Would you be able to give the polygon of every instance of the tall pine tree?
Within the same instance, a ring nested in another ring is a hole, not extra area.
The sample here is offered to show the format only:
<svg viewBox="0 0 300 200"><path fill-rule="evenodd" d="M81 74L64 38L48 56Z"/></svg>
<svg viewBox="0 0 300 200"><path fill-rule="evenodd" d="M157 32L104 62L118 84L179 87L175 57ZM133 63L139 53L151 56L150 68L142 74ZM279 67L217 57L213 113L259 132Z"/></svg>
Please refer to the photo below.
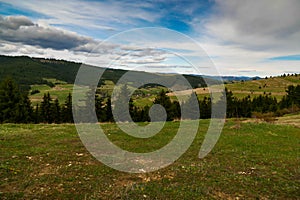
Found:
<svg viewBox="0 0 300 200"><path fill-rule="evenodd" d="M72 95L69 93L64 104L62 108L62 122L67 123L73 123L72 105Z"/></svg>
<svg viewBox="0 0 300 200"><path fill-rule="evenodd" d="M51 97L49 93L45 94L44 95L42 103L41 101L40 112L40 122L47 123L51 123L53 122L52 109L52 101Z"/></svg>
<svg viewBox="0 0 300 200"><path fill-rule="evenodd" d="M6 78L0 85L0 122L3 123L27 123L32 121L32 110L31 103L28 97L28 94L22 94L19 89L18 85L14 82L14 80L10 78Z"/></svg>
<svg viewBox="0 0 300 200"><path fill-rule="evenodd" d="M53 104L50 106L52 106L51 109L51 113L53 120L53 122L57 124L61 123L61 109L58 99L55 99Z"/></svg>
<svg viewBox="0 0 300 200"><path fill-rule="evenodd" d="M165 91L163 90L162 89L156 98L155 97L154 104L158 104L162 105L165 109L167 113L167 121L172 121L174 118L174 114L172 108L172 103L169 96L167 96Z"/></svg>

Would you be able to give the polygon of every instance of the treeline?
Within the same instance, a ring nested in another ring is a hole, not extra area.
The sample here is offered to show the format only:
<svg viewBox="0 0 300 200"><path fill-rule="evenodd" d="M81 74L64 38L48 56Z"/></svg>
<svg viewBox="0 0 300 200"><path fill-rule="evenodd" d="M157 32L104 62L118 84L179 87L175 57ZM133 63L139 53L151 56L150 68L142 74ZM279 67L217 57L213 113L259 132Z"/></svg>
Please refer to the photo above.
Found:
<svg viewBox="0 0 300 200"><path fill-rule="evenodd" d="M5 79L0 85L0 123L73 123L72 104L72 97L70 93L64 102L60 103L57 99L52 99L49 93L44 95L41 103L33 107L27 93L23 93L12 79ZM229 118L236 117L251 117L256 113L272 113L277 116L292 112L299 111L300 105L300 85L294 86L290 85L286 90L287 94L279 101L274 97L270 95L261 95L252 99L249 96L242 99L235 98L232 92L226 89L226 94L227 106L226 116ZM181 119L181 106L189 106L189 100L181 104L175 100L173 102L163 89L157 96L153 103L162 105L165 109L167 113L167 121L177 120ZM114 120L112 112L111 99L109 96L105 96L96 93L95 102L95 110L99 122L113 122ZM150 107L146 106L142 108L135 106L132 99L129 100L129 113L133 121L140 122L150 121L149 114ZM210 98L205 97L198 101L201 119L206 119L211 117L211 110L213 102ZM117 103L120 108L118 121L127 121L126 116L121 114L126 112L121 108L128 109L124 106L127 101L125 98L129 92L126 86L123 86L119 94ZM189 112L195 112L193 109ZM77 110L80 112L80 108Z"/></svg>
<svg viewBox="0 0 300 200"><path fill-rule="evenodd" d="M65 102L62 106L57 99L53 100L52 99L49 93L44 95L43 100L41 104L33 107L27 93L19 89L18 85L11 79L7 78L0 85L0 122L3 123L65 123L69 123L73 122L72 109L72 98L70 93Z"/></svg>
<svg viewBox="0 0 300 200"><path fill-rule="evenodd" d="M288 113L292 113L300 110L300 85L295 86L289 85L286 91L287 94L283 97L281 101L279 101L273 96L269 94L264 95L260 95L251 99L249 94L247 97L240 99L234 97L232 92L226 89L227 110L226 115L228 118L237 117L235 118L244 117L253 117L253 115L258 115L257 113L263 114L267 113L273 116L281 116Z"/></svg>

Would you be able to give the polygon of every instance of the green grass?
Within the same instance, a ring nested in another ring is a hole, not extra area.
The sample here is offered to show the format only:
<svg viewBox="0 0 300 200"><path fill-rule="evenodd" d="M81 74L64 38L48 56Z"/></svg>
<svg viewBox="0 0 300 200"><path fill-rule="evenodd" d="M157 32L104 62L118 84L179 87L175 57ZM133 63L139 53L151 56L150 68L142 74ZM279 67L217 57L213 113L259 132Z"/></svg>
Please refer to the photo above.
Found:
<svg viewBox="0 0 300 200"><path fill-rule="evenodd" d="M234 96L240 99L245 97L250 96L250 98L258 97L259 95L270 94L275 97L279 100L286 94L285 89L286 91L288 85L295 85L300 84L300 76L290 76L288 77L277 77L265 79L248 81L244 82L237 82L226 84L225 85L228 89L232 91ZM47 80L57 85L53 89L46 85L32 85L32 90L38 89L40 93L32 95L30 97L34 105L42 101L43 94L49 92L53 99L59 98L57 99L62 103L64 102L68 94L72 93L73 85L71 84L67 84L62 81L48 78ZM163 89L167 89L163 87L156 87L152 88L142 88L138 91L144 93L144 96L139 96L133 95L134 104L138 107L150 106L158 93ZM112 92L115 86L113 82L105 80L105 85L102 85L99 89L109 94ZM200 93L197 94L199 99L201 100L205 97L209 97L208 90L202 91L204 90L200 89ZM128 88L131 87L129 82ZM173 100L176 98L171 96ZM261 89L258 88L261 87Z"/></svg>
<svg viewBox="0 0 300 200"><path fill-rule="evenodd" d="M62 81L54 79L44 79L55 84L56 86L52 88L50 86L46 85L31 85L31 91L35 90L39 90L40 92L36 94L30 96L31 102L32 100L33 105L35 105L41 102L44 94L49 92L53 100L54 99L58 99L61 104L64 103L69 93L73 94L72 93L73 89L73 84L68 84ZM145 97L133 95L133 98L135 106L143 108L147 105L150 106L156 97L162 89L167 89L163 87L158 86L160 87L144 88L139 89L140 93L141 92L148 95L143 96ZM112 91L113 91L115 86L113 82L111 81L105 81L105 84L98 88L98 89L111 95ZM130 84L128 87L131 88Z"/></svg>
<svg viewBox="0 0 300 200"><path fill-rule="evenodd" d="M265 79L255 80L243 82L237 82L229 84L224 85L235 94L243 94L252 96L251 93L252 91L254 96L255 95L263 94L265 91L268 95L268 93L273 93L271 94L280 98L284 95L285 95L285 91L289 85L295 85L300 84L300 76L289 76L287 77L276 77Z"/></svg>
<svg viewBox="0 0 300 200"><path fill-rule="evenodd" d="M280 77L276 77L265 79L246 81L245 82L237 81L232 83L224 84L224 86L229 89L228 90L232 91L234 97L236 97L239 99L246 98L244 97L250 96L251 99L260 95L270 95L277 98L280 101L285 94L286 96L286 90L289 85L299 85L300 83L300 78L299 74L296 78L296 76ZM206 87L205 90L202 88L196 88L194 91L196 92L199 100L201 100L205 97L210 97L209 95L209 91Z"/></svg>
<svg viewBox="0 0 300 200"><path fill-rule="evenodd" d="M149 98L139 98L134 100L134 105L140 108L142 108L146 106L146 105L151 106L153 104L153 100L154 101L156 96L152 95L152 96L147 97Z"/></svg>
<svg viewBox="0 0 300 200"><path fill-rule="evenodd" d="M75 130L74 125L68 124L54 125L34 124L25 125L5 124L0 126L0 195L1 199L232 199L236 198L245 199L297 199L300 195L299 143L300 139L299 128L292 126L261 123L243 123L233 120L228 121L216 146L208 156L201 160L197 158L198 152L208 126L209 120L201 120L199 131L195 140L187 152L178 160L168 167L151 173L139 174L132 174L116 171L102 164L90 155L82 144ZM164 129L158 134L152 138L146 139L134 139L121 132L115 124L102 124L103 129L112 141L123 148L135 152L147 152L162 147L173 137L180 122L167 122Z"/></svg>
<svg viewBox="0 0 300 200"><path fill-rule="evenodd" d="M49 82L53 82L52 83L57 85L58 84L67 84L67 82L63 81L53 78L45 78L43 79Z"/></svg>
<svg viewBox="0 0 300 200"><path fill-rule="evenodd" d="M161 86L156 86L158 87L142 88L138 90L140 93L144 93L144 96L140 96L133 95L133 97L134 105L141 108L145 107L146 105L150 106L154 103L153 102L161 90L167 90L166 88ZM175 99L176 98L172 99L175 100Z"/></svg>
<svg viewBox="0 0 300 200"><path fill-rule="evenodd" d="M61 83L52 88L47 85L33 85L31 86L31 90L38 90L41 92L33 95L30 95L30 98L34 106L35 105L41 102L44 95L45 94L49 92L53 100L54 99L58 99L61 104L65 102L66 98L70 92L72 95L73 85L74 84L67 84L63 83L62 85Z"/></svg>

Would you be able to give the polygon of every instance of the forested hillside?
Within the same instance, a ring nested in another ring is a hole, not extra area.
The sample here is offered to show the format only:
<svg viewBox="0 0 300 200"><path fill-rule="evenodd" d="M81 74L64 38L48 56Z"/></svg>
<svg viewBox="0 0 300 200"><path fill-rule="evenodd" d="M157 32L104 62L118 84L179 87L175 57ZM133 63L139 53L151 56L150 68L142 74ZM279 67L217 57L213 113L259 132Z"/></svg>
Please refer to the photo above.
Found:
<svg viewBox="0 0 300 200"><path fill-rule="evenodd" d="M81 63L77 63L68 61L51 59L37 58L32 58L25 56L19 56L13 57L0 55L0 80L3 80L7 77L12 77L23 89L30 90L30 85L43 84L49 85L50 87L54 86L53 82L46 80L49 79L54 79L62 81L69 83L74 83L76 76L77 72L81 65ZM127 71L119 69L107 69L101 78L101 82L102 84L105 80L109 80L115 83L119 80L119 78ZM185 77L190 83L193 88L204 86L206 85L202 77L189 75L184 75ZM136 77L141 77L147 72L136 72ZM173 74L163 78L175 79L177 75Z"/></svg>
<svg viewBox="0 0 300 200"><path fill-rule="evenodd" d="M0 79L3 80L7 77L11 77L19 84L24 88L28 89L30 85L35 84L46 84L52 87L53 83L47 81L45 78L53 78L64 81L70 83L74 82L75 76L80 65L77 63L61 61L56 60L36 59L24 56L16 57L0 56Z"/></svg>

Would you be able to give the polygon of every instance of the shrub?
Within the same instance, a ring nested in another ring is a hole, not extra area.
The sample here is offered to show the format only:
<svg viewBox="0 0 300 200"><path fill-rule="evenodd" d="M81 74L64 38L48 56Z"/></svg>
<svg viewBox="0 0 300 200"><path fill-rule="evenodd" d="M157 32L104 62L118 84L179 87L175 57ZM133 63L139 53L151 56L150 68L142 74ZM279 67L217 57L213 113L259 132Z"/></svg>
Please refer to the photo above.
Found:
<svg viewBox="0 0 300 200"><path fill-rule="evenodd" d="M300 112L300 107L296 106L293 106L293 107L281 109L276 111L275 114L278 118L279 117L287 114L297 113Z"/></svg>
<svg viewBox="0 0 300 200"><path fill-rule="evenodd" d="M285 108L284 109L278 110L275 112L275 115L278 117L282 116L286 114L290 113L289 109Z"/></svg>
<svg viewBox="0 0 300 200"><path fill-rule="evenodd" d="M40 93L40 91L36 89L34 90L32 90L30 94L33 95L39 93Z"/></svg>
<svg viewBox="0 0 300 200"><path fill-rule="evenodd" d="M275 116L276 118L276 116L274 112L263 113L257 112L253 112L252 115L252 117L263 121L272 123L277 120L276 119Z"/></svg>

